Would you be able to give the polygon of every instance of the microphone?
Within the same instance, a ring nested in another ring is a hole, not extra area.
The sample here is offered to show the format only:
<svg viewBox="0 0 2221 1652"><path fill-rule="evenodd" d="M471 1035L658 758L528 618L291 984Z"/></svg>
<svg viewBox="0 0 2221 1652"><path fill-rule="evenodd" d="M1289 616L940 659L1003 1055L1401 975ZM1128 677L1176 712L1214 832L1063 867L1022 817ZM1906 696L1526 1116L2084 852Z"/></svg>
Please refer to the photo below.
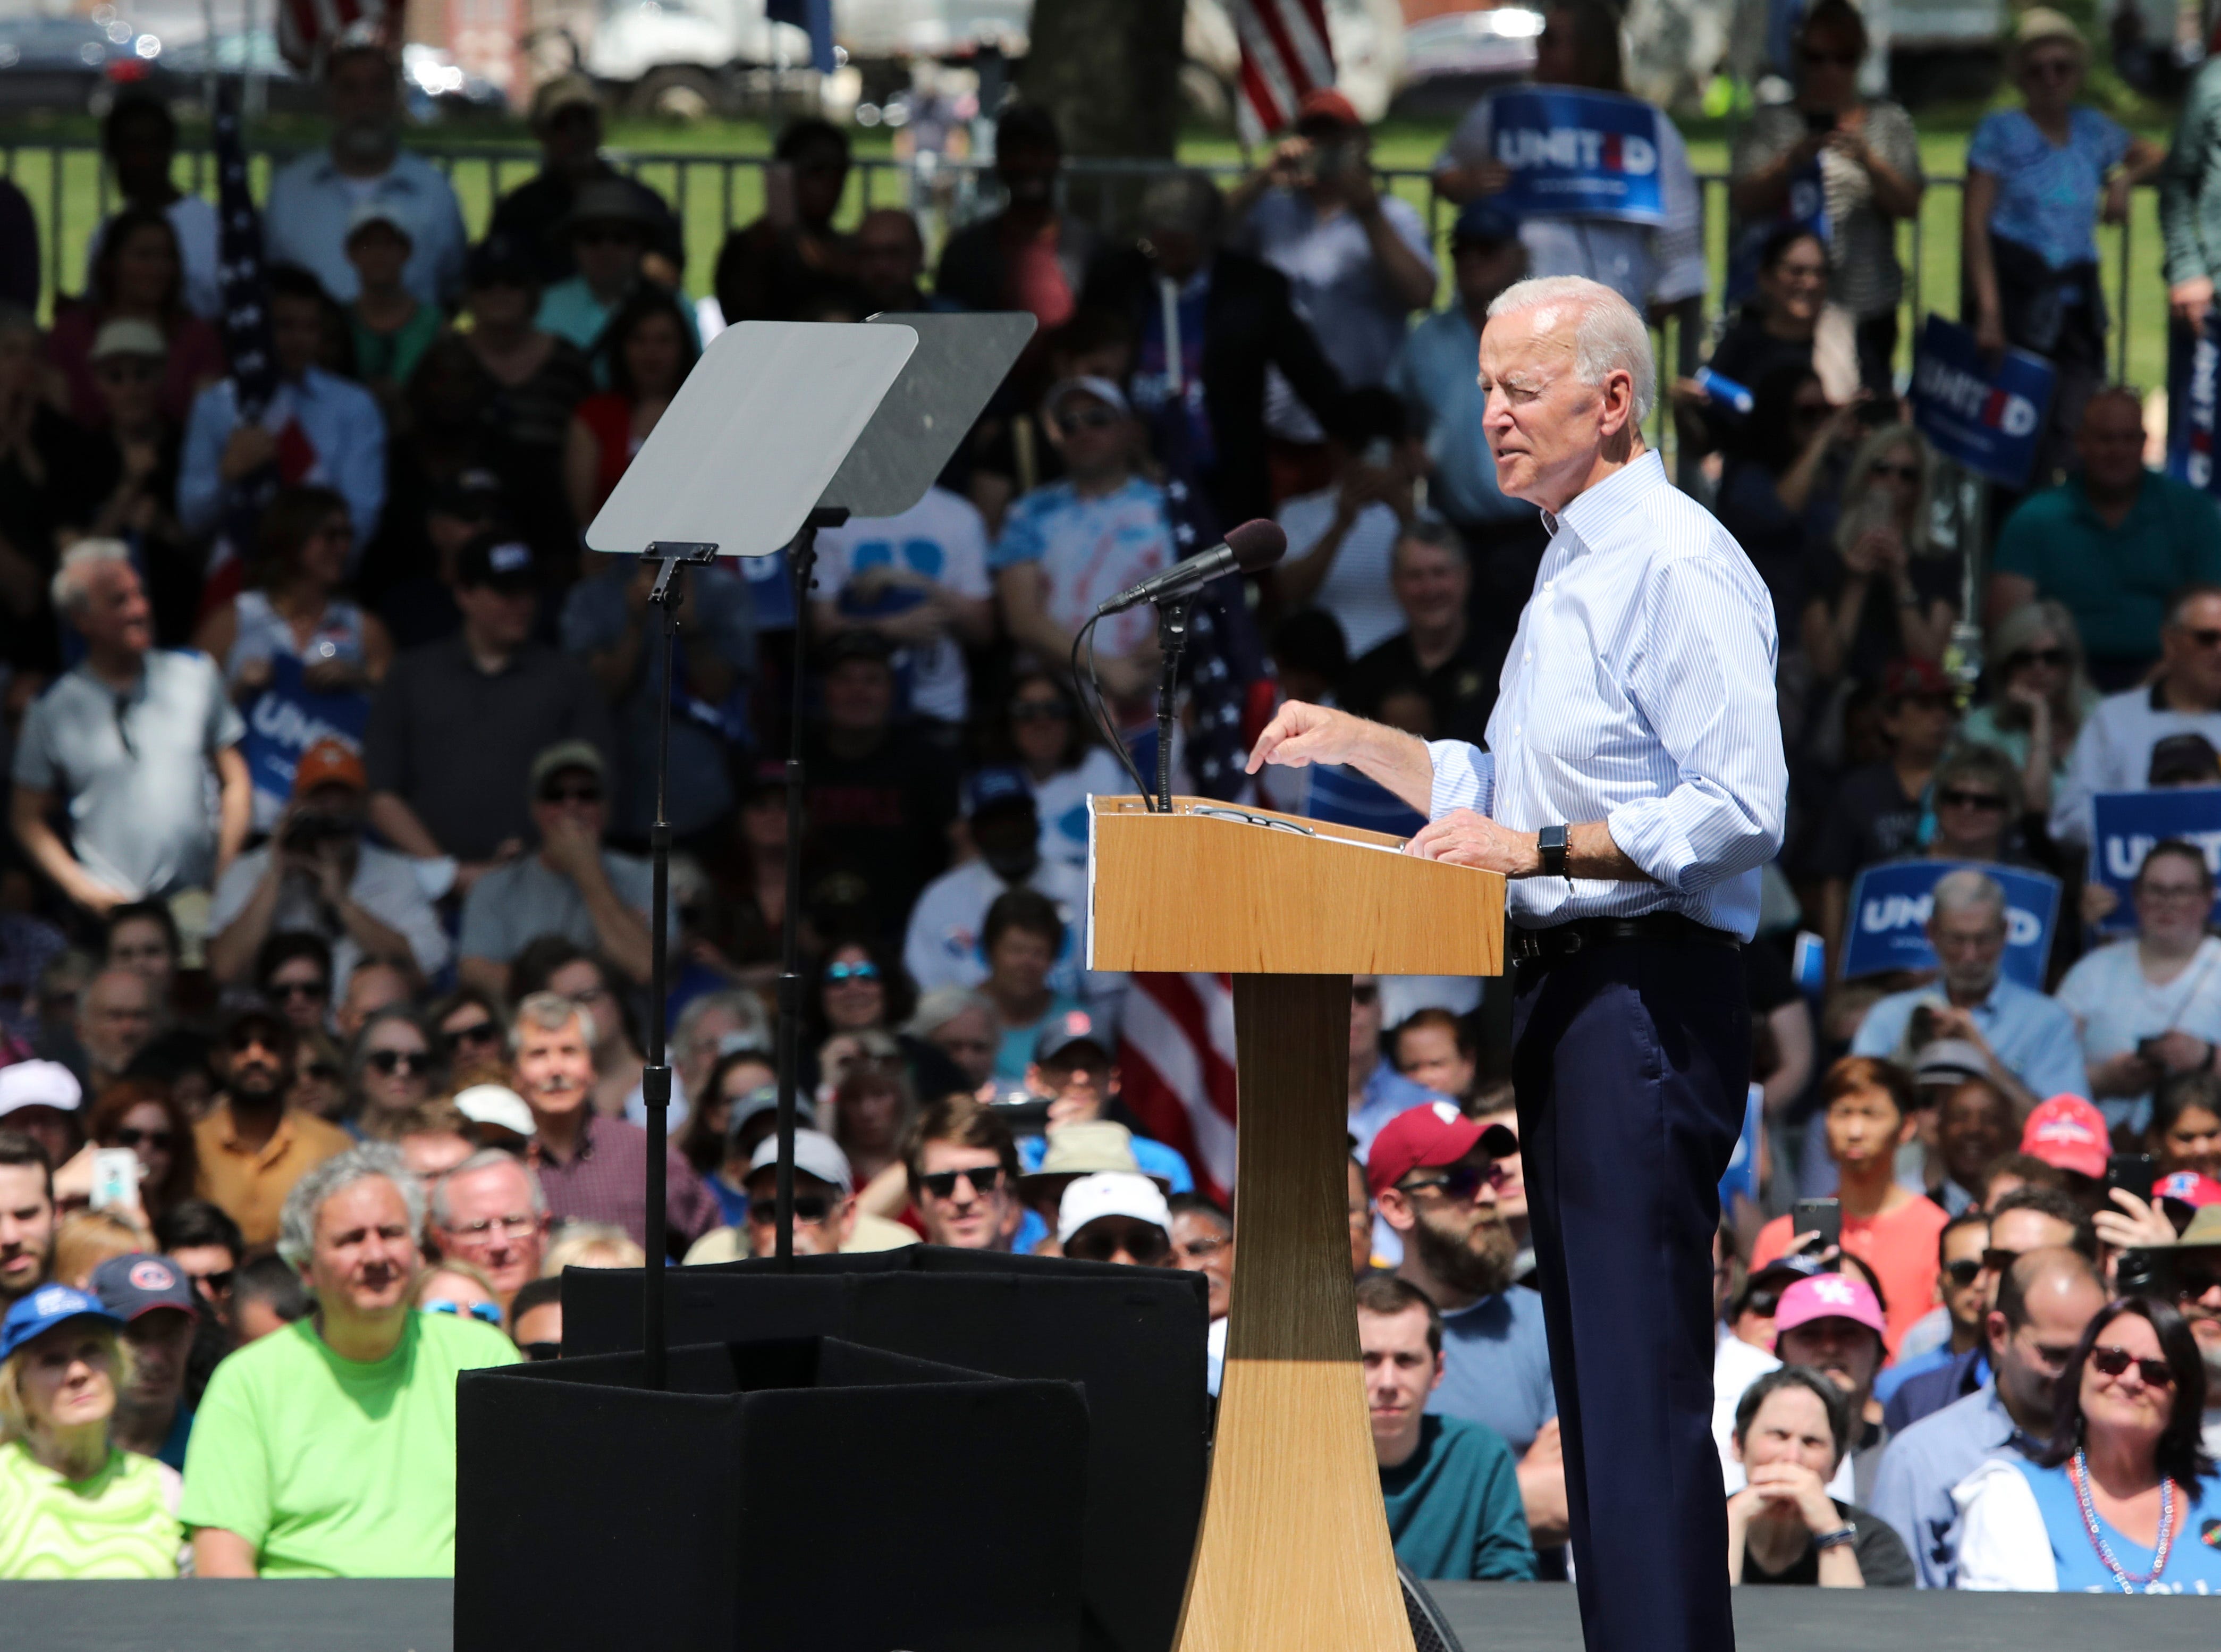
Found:
<svg viewBox="0 0 2221 1652"><path fill-rule="evenodd" d="M1197 556L1188 558L1101 603L1095 611L1097 618L1120 613L1146 602L1157 603L1185 598L1220 577L1233 572L1254 573L1276 564L1286 552L1286 535L1274 522L1258 518L1229 529L1223 543Z"/></svg>

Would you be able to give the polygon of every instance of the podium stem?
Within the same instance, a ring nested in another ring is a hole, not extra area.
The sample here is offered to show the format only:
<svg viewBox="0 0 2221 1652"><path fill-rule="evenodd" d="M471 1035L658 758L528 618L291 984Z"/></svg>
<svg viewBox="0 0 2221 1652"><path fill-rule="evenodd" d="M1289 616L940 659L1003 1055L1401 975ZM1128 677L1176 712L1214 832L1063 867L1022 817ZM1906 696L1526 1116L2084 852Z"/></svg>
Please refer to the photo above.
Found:
<svg viewBox="0 0 2221 1652"><path fill-rule="evenodd" d="M671 704L679 605L684 587L673 588L677 560L665 559L650 597L658 615L658 720L654 774L655 812L651 834L652 867L650 1005L647 1023L648 1048L642 1080L648 1138L644 1217L648 1257L643 1305L643 1349L646 1386L660 1391L666 1384L666 1357L665 1276L668 1259L666 1158L671 1082L666 1030L670 828L666 816Z"/></svg>

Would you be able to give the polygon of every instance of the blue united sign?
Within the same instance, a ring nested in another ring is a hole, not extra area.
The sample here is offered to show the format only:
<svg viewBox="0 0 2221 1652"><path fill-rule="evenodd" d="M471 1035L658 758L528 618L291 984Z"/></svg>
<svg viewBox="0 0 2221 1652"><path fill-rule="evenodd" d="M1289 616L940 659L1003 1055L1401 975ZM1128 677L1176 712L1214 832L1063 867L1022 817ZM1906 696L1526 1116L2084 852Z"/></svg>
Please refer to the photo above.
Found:
<svg viewBox="0 0 2221 1652"><path fill-rule="evenodd" d="M2221 787L2191 787L2130 792L2100 792L2093 797L2090 879L2117 892L2119 903L2099 927L2105 931L2124 932L2135 928L2129 893L2145 856L2155 843L2170 838L2186 841L2202 849L2209 867L2221 868Z"/></svg>
<svg viewBox="0 0 2221 1652"><path fill-rule="evenodd" d="M1939 454L1984 478L2008 487L2024 487L2029 479L2055 383L2055 372L2046 361L2024 351L2009 349L1993 361L1979 350L1969 330L1930 314L1924 325L1916 350L1911 397L1916 424Z"/></svg>
<svg viewBox="0 0 2221 1652"><path fill-rule="evenodd" d="M1845 979L1900 970L1932 971L1939 966L1925 934L1935 884L1943 875L1970 864L1936 860L1910 860L1872 866L1860 874L1852 889L1843 973ZM2015 868L1982 863L1975 867L2002 885L2007 901L2008 936L2002 971L2018 983L2040 992L2060 901L2061 885L2050 876Z"/></svg>
<svg viewBox="0 0 2221 1652"><path fill-rule="evenodd" d="M1575 216L1656 225L1664 220L1656 110L1636 98L1555 88L1499 93L1491 103L1495 158L1511 172L1511 182L1494 201L1514 216Z"/></svg>

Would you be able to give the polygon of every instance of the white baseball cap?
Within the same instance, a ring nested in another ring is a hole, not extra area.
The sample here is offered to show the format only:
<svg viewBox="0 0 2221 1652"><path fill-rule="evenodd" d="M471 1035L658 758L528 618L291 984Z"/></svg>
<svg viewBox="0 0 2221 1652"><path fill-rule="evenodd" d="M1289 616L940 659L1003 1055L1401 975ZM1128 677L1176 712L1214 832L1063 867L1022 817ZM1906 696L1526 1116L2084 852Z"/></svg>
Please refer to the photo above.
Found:
<svg viewBox="0 0 2221 1652"><path fill-rule="evenodd" d="M1058 1241L1063 1245L1087 1223L1103 1217L1120 1216L1155 1224L1169 1235L1171 1217L1165 1196L1148 1177L1129 1172L1107 1172L1082 1176L1065 1187L1059 1207Z"/></svg>
<svg viewBox="0 0 2221 1652"><path fill-rule="evenodd" d="M71 1113L78 1110L82 1100L82 1087L71 1070L60 1063L42 1059L14 1063L0 1070L0 1117L28 1107L41 1106Z"/></svg>
<svg viewBox="0 0 2221 1652"><path fill-rule="evenodd" d="M470 1086L454 1095L455 1106L472 1123L495 1126L524 1137L535 1136L537 1125L528 1104L514 1090L504 1086L489 1083Z"/></svg>
<svg viewBox="0 0 2221 1652"><path fill-rule="evenodd" d="M853 1173L846 1155L832 1138L817 1130L801 1129L795 1130L793 1161L796 1169L836 1186L844 1196L854 1192ZM750 1174L778 1163L778 1137L775 1132L759 1143L751 1158Z"/></svg>

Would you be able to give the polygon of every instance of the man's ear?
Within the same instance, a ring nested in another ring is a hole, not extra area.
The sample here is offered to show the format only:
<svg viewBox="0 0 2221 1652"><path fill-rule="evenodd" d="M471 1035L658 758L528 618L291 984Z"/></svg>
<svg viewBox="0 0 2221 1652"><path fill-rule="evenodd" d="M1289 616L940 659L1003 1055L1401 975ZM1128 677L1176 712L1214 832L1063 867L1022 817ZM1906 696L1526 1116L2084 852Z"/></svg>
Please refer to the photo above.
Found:
<svg viewBox="0 0 2221 1652"><path fill-rule="evenodd" d="M1416 1226L1416 1211L1408 1197L1401 1189L1392 1186L1382 1190L1373 1201L1375 1210L1392 1229L1400 1234L1409 1232Z"/></svg>
<svg viewBox="0 0 2221 1652"><path fill-rule="evenodd" d="M1438 1352L1433 1355L1434 1373L1429 1386L1430 1392L1438 1390L1445 1378L1447 1366L1446 1356L1443 1353Z"/></svg>

